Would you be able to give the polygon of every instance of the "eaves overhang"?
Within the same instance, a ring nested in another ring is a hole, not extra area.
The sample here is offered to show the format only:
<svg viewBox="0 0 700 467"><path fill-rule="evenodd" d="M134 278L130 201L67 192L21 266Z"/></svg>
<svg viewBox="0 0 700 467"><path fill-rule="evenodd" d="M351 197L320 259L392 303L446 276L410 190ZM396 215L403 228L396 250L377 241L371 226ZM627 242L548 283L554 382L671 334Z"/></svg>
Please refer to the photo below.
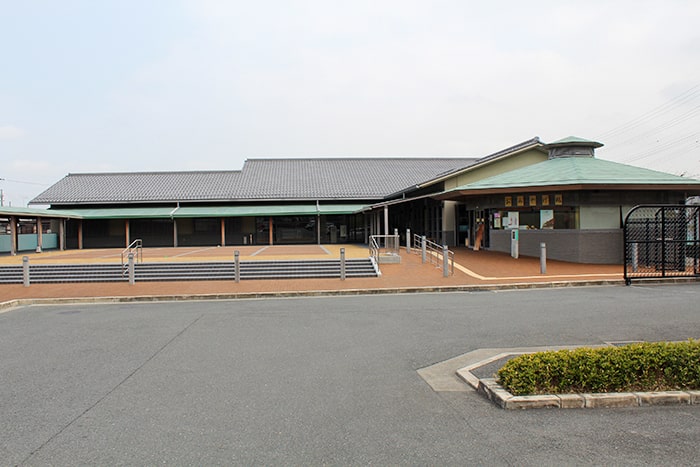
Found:
<svg viewBox="0 0 700 467"><path fill-rule="evenodd" d="M80 218L80 216L68 210L54 210L23 207L0 207L0 217L18 217L41 218Z"/></svg>
<svg viewBox="0 0 700 467"><path fill-rule="evenodd" d="M434 198L442 200L450 200L470 196L474 196L498 194L507 194L517 192L546 192L569 191L589 191L593 190L616 191L667 191L682 192L690 194L700 194L700 184L616 184L614 185L602 183L579 183L577 184L537 185L529 185L487 188L463 189L456 189L447 191L434 195Z"/></svg>

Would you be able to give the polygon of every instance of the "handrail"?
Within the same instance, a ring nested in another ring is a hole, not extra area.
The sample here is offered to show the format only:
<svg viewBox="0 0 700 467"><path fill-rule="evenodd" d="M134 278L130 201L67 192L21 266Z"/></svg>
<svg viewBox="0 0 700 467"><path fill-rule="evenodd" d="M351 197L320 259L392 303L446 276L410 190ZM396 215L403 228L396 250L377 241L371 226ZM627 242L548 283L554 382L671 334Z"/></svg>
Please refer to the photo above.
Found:
<svg viewBox="0 0 700 467"><path fill-rule="evenodd" d="M135 258L137 263L139 263L143 261L142 251L143 249L142 239L136 239L125 249L121 253L121 257L122 275L125 275L126 268L125 265L125 254L128 261L128 255L132 253L136 252Z"/></svg>
<svg viewBox="0 0 700 467"><path fill-rule="evenodd" d="M380 248L377 240L374 236L370 236L369 241L370 258L371 257L375 259L375 262L379 256L379 252Z"/></svg>
<svg viewBox="0 0 700 467"><path fill-rule="evenodd" d="M378 274L382 274L379 268L379 264L388 257L400 257L400 239L398 235L370 235L369 240L369 248L370 256L377 270Z"/></svg>
<svg viewBox="0 0 700 467"><path fill-rule="evenodd" d="M398 255L399 253L400 246L399 242L400 238L398 235L370 235L369 242L370 255L376 259L376 257L383 254L390 255Z"/></svg>
<svg viewBox="0 0 700 467"><path fill-rule="evenodd" d="M423 255L423 242L425 242L425 254L423 258L423 262L428 262L431 264L435 264L438 268L443 269L445 261L444 252L448 253L447 254L448 273L453 276L454 272L454 252L448 249L447 248L429 240L424 236L413 234L413 246L410 251Z"/></svg>

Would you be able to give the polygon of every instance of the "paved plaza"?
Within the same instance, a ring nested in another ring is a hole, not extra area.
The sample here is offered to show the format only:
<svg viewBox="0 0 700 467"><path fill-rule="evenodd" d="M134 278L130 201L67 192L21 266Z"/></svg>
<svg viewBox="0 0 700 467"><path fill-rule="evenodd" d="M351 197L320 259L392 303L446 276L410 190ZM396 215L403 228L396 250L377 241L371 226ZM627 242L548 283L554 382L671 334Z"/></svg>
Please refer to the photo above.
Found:
<svg viewBox="0 0 700 467"><path fill-rule="evenodd" d="M695 282L683 285L615 285L583 287L278 299L182 301L143 303L39 305L9 308L0 313L0 464L5 465L602 465L697 465L700 413L698 406L646 407L626 409L503 411L467 387L435 392L419 374L419 370L477 349L602 343L635 340L681 340L700 337L700 290Z"/></svg>
<svg viewBox="0 0 700 467"><path fill-rule="evenodd" d="M410 254L403 248L401 252L401 264L381 264L381 277L371 278L323 279L246 280L240 282L222 281L138 282L130 286L126 280L121 283L32 284L29 288L20 284L0 285L0 303L18 299L80 298L90 297L137 297L149 299L153 297L188 298L195 296L203 298L221 298L244 295L318 292L347 293L372 291L376 293L412 290L453 290L473 287L490 288L537 285L541 286L595 283L623 283L622 266L570 263L548 259L546 273L542 274L539 258L521 256L517 260L507 254L483 250L479 251L458 247L455 251L454 274L444 278L441 269L428 262L424 264L418 250L414 248ZM345 248L347 258L368 258L369 250L361 245L293 245L289 246L200 247L178 248L144 248L143 262L233 261L235 251L240 251L241 260L330 259L339 257L341 248ZM120 263L121 249L55 251L27 255L31 264ZM22 265L22 256L0 256L0 265Z"/></svg>

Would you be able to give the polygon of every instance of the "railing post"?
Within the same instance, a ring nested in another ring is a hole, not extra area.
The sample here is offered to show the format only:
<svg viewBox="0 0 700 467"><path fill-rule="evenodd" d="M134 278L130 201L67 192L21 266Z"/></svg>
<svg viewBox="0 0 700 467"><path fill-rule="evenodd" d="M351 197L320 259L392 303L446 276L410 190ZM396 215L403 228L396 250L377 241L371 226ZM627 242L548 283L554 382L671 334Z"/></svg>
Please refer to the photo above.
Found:
<svg viewBox="0 0 700 467"><path fill-rule="evenodd" d="M411 252L411 231L409 227L407 230L406 228L406 251L409 255Z"/></svg>
<svg viewBox="0 0 700 467"><path fill-rule="evenodd" d="M341 248L340 251L340 278L341 280L345 280L346 276L346 269L345 252L345 248Z"/></svg>
<svg viewBox="0 0 700 467"><path fill-rule="evenodd" d="M234 253L234 272L235 282L238 283L240 282L240 254L239 250L235 250Z"/></svg>
<svg viewBox="0 0 700 467"><path fill-rule="evenodd" d="M546 274L546 243L542 242L541 244L540 242L540 273L542 274Z"/></svg>
<svg viewBox="0 0 700 467"><path fill-rule="evenodd" d="M423 236L421 238L421 247L422 263L425 263L426 261L426 238L427 237Z"/></svg>
<svg viewBox="0 0 700 467"><path fill-rule="evenodd" d="M443 277L448 277L449 275L449 252L448 247L447 245L443 245L443 252L442 250L443 258Z"/></svg>
<svg viewBox="0 0 700 467"><path fill-rule="evenodd" d="M129 284L131 285L135 284L135 271L134 258L134 254L133 252L129 252L128 257L128 270Z"/></svg>
<svg viewBox="0 0 700 467"><path fill-rule="evenodd" d="M23 256L23 286L25 287L29 287L30 285L29 264L29 260L28 256Z"/></svg>

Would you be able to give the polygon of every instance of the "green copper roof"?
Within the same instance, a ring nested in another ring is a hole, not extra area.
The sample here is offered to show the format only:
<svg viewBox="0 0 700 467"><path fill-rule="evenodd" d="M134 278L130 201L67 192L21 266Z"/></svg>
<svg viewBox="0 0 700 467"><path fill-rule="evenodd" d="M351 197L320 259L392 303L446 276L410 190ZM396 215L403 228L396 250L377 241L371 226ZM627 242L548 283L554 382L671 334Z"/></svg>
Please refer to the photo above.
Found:
<svg viewBox="0 0 700 467"><path fill-rule="evenodd" d="M147 218L152 219L159 218L163 219L172 218L210 218L260 216L308 216L338 214L352 214L360 211L366 206L362 204L317 204L297 204L293 205L285 204L274 205L226 206L143 207L121 208L76 209L69 211L43 211L48 213L59 212L83 219L132 219Z"/></svg>
<svg viewBox="0 0 700 467"><path fill-rule="evenodd" d="M504 188L518 188L552 186L571 185L688 185L696 186L700 191L700 180L681 177L665 173L589 157L568 157L551 159L535 164L458 187L449 191L478 190Z"/></svg>
<svg viewBox="0 0 700 467"><path fill-rule="evenodd" d="M6 217L10 216L23 217L21 216L30 217L59 218L65 218L80 217L73 214L72 212L63 210L52 210L24 207L8 207L0 207L0 217Z"/></svg>

